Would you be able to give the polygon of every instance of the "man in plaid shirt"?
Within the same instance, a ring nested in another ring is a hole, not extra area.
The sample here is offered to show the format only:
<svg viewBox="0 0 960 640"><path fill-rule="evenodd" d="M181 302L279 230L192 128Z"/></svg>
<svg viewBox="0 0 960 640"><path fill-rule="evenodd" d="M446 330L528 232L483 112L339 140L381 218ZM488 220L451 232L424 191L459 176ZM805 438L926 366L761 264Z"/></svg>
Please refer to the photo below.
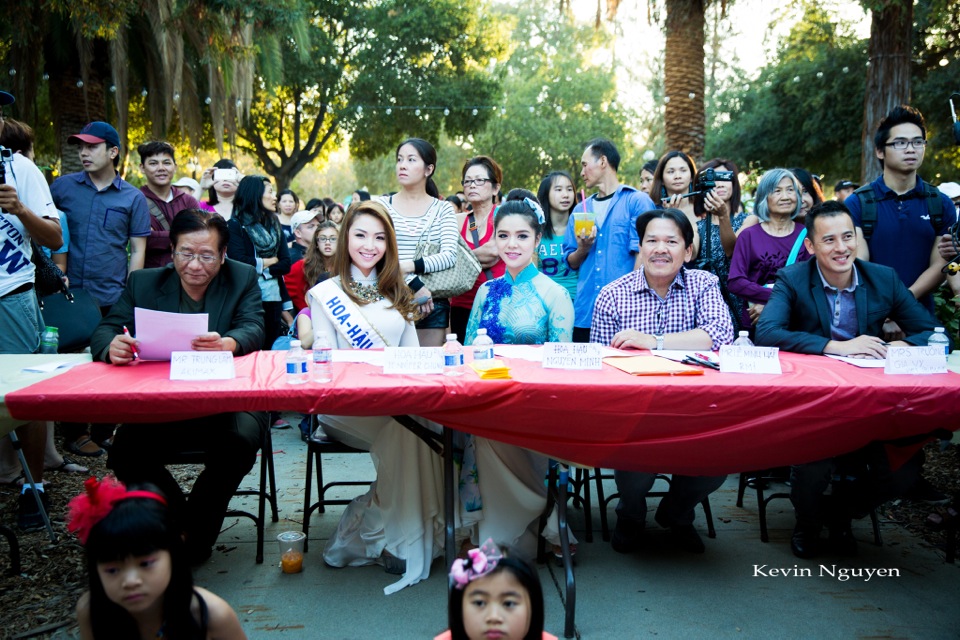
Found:
<svg viewBox="0 0 960 640"><path fill-rule="evenodd" d="M704 271L687 269L682 266L692 258L693 229L687 217L678 209L647 211L638 217L636 224L640 245L640 268L606 285L599 293L592 316L591 341L618 348L647 349L716 349L733 341L732 322L716 276ZM703 554L705 547L693 524L695 506L723 484L725 477L693 477L674 474L668 494L661 501L655 517L660 525L671 529L672 540L680 549ZM612 541L613 550L623 553L635 551L642 545L646 513L646 499L657 474L616 470L615 477L620 497L617 509L617 522Z"/></svg>

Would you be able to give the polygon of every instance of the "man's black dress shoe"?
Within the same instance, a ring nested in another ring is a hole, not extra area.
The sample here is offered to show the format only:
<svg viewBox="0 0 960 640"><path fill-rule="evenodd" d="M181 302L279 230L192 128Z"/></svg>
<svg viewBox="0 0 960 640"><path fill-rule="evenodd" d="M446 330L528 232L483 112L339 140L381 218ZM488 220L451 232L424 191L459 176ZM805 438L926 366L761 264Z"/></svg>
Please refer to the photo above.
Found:
<svg viewBox="0 0 960 640"><path fill-rule="evenodd" d="M819 548L819 528L802 527L798 524L795 528L791 538L791 550L796 557L807 559L813 558L818 554Z"/></svg>

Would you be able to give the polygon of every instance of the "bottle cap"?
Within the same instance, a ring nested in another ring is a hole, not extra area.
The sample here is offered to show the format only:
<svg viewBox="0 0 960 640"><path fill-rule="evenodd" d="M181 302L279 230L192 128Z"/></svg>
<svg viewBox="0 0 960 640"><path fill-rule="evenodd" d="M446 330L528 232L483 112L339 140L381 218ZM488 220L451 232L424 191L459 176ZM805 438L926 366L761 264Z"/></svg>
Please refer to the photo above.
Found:
<svg viewBox="0 0 960 640"><path fill-rule="evenodd" d="M479 328L477 331L477 335L487 335L487 330L484 328Z"/></svg>
<svg viewBox="0 0 960 640"><path fill-rule="evenodd" d="M302 346L301 345L301 341L299 340L292 340L290 344L291 348L298 347Z"/></svg>
<svg viewBox="0 0 960 640"><path fill-rule="evenodd" d="M452 341L456 340L457 337L456 334L452 333L446 335L446 340L448 341Z"/></svg>

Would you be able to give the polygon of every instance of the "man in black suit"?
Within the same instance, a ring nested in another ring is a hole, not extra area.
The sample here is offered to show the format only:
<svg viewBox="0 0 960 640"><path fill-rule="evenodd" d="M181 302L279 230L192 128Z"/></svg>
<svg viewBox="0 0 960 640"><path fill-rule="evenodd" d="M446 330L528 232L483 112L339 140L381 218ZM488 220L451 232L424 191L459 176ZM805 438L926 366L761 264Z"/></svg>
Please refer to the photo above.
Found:
<svg viewBox="0 0 960 640"><path fill-rule="evenodd" d="M258 350L263 340L264 322L256 271L250 266L225 258L229 234L225 221L215 213L192 209L177 214L169 229L174 262L168 266L132 272L121 296L90 338L93 359L122 366L135 362L136 339L124 333L124 326L136 334L134 311L136 307L175 313L208 313L209 331L196 337L191 344L196 351L229 351L238 356ZM234 412L160 425L122 425L117 431L108 464L123 482L150 482L161 488L179 511L185 531L188 552L195 563L209 558L231 497L254 464L268 420L264 412ZM186 503L178 484L163 463L181 451L204 451L206 467L196 480Z"/></svg>
<svg viewBox="0 0 960 640"><path fill-rule="evenodd" d="M925 345L936 321L908 290L892 268L857 260L857 237L852 218L844 204L826 200L807 213L805 246L815 259L781 269L771 297L759 320L756 333L756 344L802 353L839 355L857 358L885 358L888 345L880 338L885 318L895 319L907 337L890 345ZM850 529L850 517L862 517L875 506L909 490L920 476L917 457L895 471L891 469L883 448L878 442L847 455L791 467L791 496L798 518L791 543L793 554L806 559L818 554L821 525L827 524L835 551L845 554L856 553L856 542ZM836 484L830 500L823 495L838 468L846 475L859 474L859 482Z"/></svg>

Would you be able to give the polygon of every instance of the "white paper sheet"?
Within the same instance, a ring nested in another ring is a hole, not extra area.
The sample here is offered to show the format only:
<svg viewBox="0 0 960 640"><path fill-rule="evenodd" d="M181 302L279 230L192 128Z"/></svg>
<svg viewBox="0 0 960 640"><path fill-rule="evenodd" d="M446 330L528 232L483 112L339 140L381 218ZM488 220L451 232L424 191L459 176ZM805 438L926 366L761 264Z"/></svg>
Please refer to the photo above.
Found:
<svg viewBox="0 0 960 640"><path fill-rule="evenodd" d="M827 357L832 358L851 365L862 368L885 368L886 359L853 358L836 355L825 354Z"/></svg>
<svg viewBox="0 0 960 640"><path fill-rule="evenodd" d="M534 362L542 362L543 358L543 347L540 345L495 345L494 349L495 355L508 358L514 358L526 360ZM620 350L607 347L603 347L602 354L602 358L621 356L637 356L639 352L634 350Z"/></svg>
<svg viewBox="0 0 960 640"><path fill-rule="evenodd" d="M385 362L385 355L383 350L348 349L346 350L332 350L333 362L364 363L382 367Z"/></svg>
<svg viewBox="0 0 960 640"><path fill-rule="evenodd" d="M79 364L83 364L85 361L77 361L73 360L69 361L57 360L36 364L22 368L22 372L33 373L48 373L62 368L63 369L71 368Z"/></svg>
<svg viewBox="0 0 960 640"><path fill-rule="evenodd" d="M183 314L157 311L136 307L135 312L136 338L139 344L140 358L144 360L170 360L172 351L192 351L192 341L198 336L208 332L209 321L208 314Z"/></svg>

